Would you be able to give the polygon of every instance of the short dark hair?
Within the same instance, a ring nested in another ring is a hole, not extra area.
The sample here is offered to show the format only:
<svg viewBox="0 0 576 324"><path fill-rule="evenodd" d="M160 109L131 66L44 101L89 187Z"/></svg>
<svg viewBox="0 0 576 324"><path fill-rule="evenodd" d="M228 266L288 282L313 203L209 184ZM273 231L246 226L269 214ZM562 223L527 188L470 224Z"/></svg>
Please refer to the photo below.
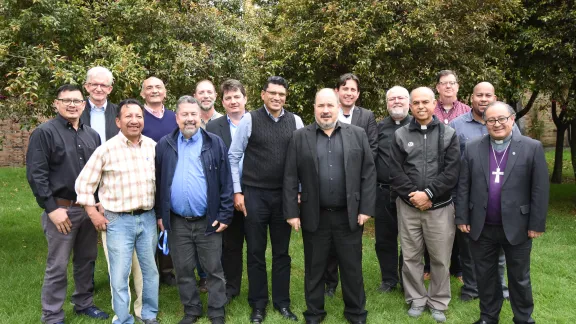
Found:
<svg viewBox="0 0 576 324"><path fill-rule="evenodd" d="M76 85L72 84L64 84L57 89L56 93L56 97L57 99L62 92L66 92L79 91L81 94L82 92L82 91L80 87Z"/></svg>
<svg viewBox="0 0 576 324"><path fill-rule="evenodd" d="M127 105L132 104L139 106L141 109L143 113L144 111L144 106L136 99L131 98L123 100L118 104L117 114L116 117L120 119L121 115L122 108Z"/></svg>
<svg viewBox="0 0 576 324"><path fill-rule="evenodd" d="M244 87L240 81L233 79L228 79L222 83L220 87L220 91L224 97L225 92L235 91L239 90L245 98L246 92Z"/></svg>
<svg viewBox="0 0 576 324"><path fill-rule="evenodd" d="M340 86L344 86L348 80L354 80L357 84L358 92L360 89L360 83L359 79L355 74L351 73L346 73L342 75L341 75L336 86L336 90L340 88Z"/></svg>
<svg viewBox="0 0 576 324"><path fill-rule="evenodd" d="M287 92L288 90L288 83L283 77L277 76L272 76L270 77L269 77L263 86L262 90L265 91L267 90L269 84L274 84L283 86L286 90Z"/></svg>
<svg viewBox="0 0 576 324"><path fill-rule="evenodd" d="M440 82L440 78L449 75L454 75L456 82L458 82L458 77L456 73L452 70L442 70L438 72L436 76L436 82L438 83Z"/></svg>

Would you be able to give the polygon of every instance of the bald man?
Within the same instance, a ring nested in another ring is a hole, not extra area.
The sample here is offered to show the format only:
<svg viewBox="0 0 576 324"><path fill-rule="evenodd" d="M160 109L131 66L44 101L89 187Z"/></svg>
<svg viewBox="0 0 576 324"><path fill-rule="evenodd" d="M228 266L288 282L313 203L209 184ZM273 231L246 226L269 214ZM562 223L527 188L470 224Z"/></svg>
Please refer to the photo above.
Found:
<svg viewBox="0 0 576 324"><path fill-rule="evenodd" d="M366 323L365 296L362 272L362 237L363 225L375 214L376 188L376 171L367 135L362 128L338 121L339 107L338 97L333 89L322 89L316 95L314 107L315 123L295 131L288 147L284 174L283 193L283 215L294 230L298 231L302 227L305 259L305 294L307 309L304 314L307 323L320 323L326 315L324 308L324 273L331 245L335 247L337 258L340 265L343 295L345 307L344 314L349 323ZM298 197L299 180L301 184L301 198Z"/></svg>
<svg viewBox="0 0 576 324"><path fill-rule="evenodd" d="M164 136L171 132L178 127L176 120L176 116L173 111L165 109L164 105L164 101L166 97L166 89L163 81L156 77L150 77L143 82L140 96L145 100L144 127L142 134L153 139L156 143Z"/></svg>
<svg viewBox="0 0 576 324"><path fill-rule="evenodd" d="M410 96L410 108L414 118L410 123L400 128L395 132L390 149L390 175L391 189L399 195L396 201L403 259L402 275L406 302L411 305L408 315L412 317L419 317L428 306L433 318L438 322L446 321L445 312L451 299L449 271L450 255L455 233L454 218L454 207L451 194L458 180L460 157L458 139L454 130L438 120L434 113L436 102L433 91L425 86L413 90ZM424 285L422 260L425 241L431 257L432 276L428 291Z"/></svg>

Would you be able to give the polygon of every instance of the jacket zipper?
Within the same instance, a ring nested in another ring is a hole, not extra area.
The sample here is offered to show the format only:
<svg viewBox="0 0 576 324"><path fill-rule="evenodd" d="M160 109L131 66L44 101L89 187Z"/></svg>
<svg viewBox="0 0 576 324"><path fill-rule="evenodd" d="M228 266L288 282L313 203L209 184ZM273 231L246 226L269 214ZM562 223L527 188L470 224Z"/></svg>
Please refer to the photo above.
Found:
<svg viewBox="0 0 576 324"><path fill-rule="evenodd" d="M428 134L424 133L424 171L422 177L422 181L421 185L422 191L425 187L427 170L427 135Z"/></svg>

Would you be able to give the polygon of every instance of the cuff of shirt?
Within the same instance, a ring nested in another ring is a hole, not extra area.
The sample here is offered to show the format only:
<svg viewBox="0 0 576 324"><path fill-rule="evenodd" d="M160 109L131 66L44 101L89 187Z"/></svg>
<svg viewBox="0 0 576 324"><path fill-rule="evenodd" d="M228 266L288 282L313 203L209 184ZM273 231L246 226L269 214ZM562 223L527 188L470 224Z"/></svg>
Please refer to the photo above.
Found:
<svg viewBox="0 0 576 324"><path fill-rule="evenodd" d="M240 183L236 183L236 182L233 184L234 188L234 193L242 193L242 189Z"/></svg>
<svg viewBox="0 0 576 324"><path fill-rule="evenodd" d="M52 197L48 197L44 202L45 210L47 214L51 213L52 212L58 208L58 206L55 199Z"/></svg>
<svg viewBox="0 0 576 324"><path fill-rule="evenodd" d="M96 204L94 194L78 194L77 197L77 203L83 206L95 206Z"/></svg>
<svg viewBox="0 0 576 324"><path fill-rule="evenodd" d="M429 188L425 188L424 191L426 193L430 200L432 200L433 196L434 196L432 192Z"/></svg>

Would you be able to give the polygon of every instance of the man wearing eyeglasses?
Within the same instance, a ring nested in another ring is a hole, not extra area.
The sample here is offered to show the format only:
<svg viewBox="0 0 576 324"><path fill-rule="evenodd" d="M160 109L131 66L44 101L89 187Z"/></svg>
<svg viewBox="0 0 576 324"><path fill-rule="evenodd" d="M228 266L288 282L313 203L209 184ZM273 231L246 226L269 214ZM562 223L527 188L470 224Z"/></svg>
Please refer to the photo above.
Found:
<svg viewBox="0 0 576 324"><path fill-rule="evenodd" d="M81 117L82 122L97 131L100 136L102 143L113 137L118 133L119 129L116 125L115 120L117 112L117 106L107 100L113 88L113 76L110 70L104 67L96 66L88 70L84 87L89 95L86 101L86 105Z"/></svg>
<svg viewBox="0 0 576 324"><path fill-rule="evenodd" d="M530 255L532 247L532 239L540 237L545 230L549 193L548 170L541 142L512 132L516 112L508 105L501 102L493 102L484 111L483 116L489 135L483 136L467 143L462 159L456 204L456 215L455 222L461 232L469 233L471 250L475 264L480 304L480 319L474 323L481 324L498 323L503 300L503 296L498 275L498 262L500 250L503 249L506 255L511 305L514 316L513 323L535 323L531 316L534 308L530 278Z"/></svg>
<svg viewBox="0 0 576 324"><path fill-rule="evenodd" d="M261 91L261 97L265 106L244 115L233 138L229 152L229 157L234 187L234 204L236 209L243 212L245 219L245 231L247 246L247 268L249 284L248 300L252 310L250 321L254 323L262 323L266 315L266 307L268 303L268 287L265 256L267 243L267 233L269 228L272 247L272 298L274 307L286 319L297 321L297 317L290 311L290 275L291 259L288 253L291 231L291 226L285 221L282 204L282 192L284 169L287 150L293 131L304 126L300 117L284 109L288 88L287 80L278 76L268 78ZM240 180L239 163L243 157L242 177Z"/></svg>
<svg viewBox="0 0 576 324"><path fill-rule="evenodd" d="M32 132L26 156L26 172L28 181L39 206L44 210L41 217L43 230L48 244L48 253L41 295L42 315L41 319L44 324L64 323L65 314L62 308L66 298L67 284L67 271L70 255L74 253L73 262L75 289L71 299L74 306L74 314L81 314L97 319L107 319L109 315L97 308L93 301L94 284L93 279L94 263L97 257L97 232L87 214L78 202L74 186L77 177L92 154L101 143L99 134L79 120L85 105L81 89L74 85L63 85L57 91L57 98L53 103L58 113L56 117L42 124Z"/></svg>
<svg viewBox="0 0 576 324"><path fill-rule="evenodd" d="M409 91L401 86L394 86L386 92L388 116L378 123L378 155L376 160L377 180L377 190L375 225L375 248L381 271L381 283L378 291L385 293L394 290L399 282L398 237L398 225L395 199L397 195L390 190L390 174L389 170L390 156L390 146L396 130L410 123L412 117L408 115L409 107Z"/></svg>

